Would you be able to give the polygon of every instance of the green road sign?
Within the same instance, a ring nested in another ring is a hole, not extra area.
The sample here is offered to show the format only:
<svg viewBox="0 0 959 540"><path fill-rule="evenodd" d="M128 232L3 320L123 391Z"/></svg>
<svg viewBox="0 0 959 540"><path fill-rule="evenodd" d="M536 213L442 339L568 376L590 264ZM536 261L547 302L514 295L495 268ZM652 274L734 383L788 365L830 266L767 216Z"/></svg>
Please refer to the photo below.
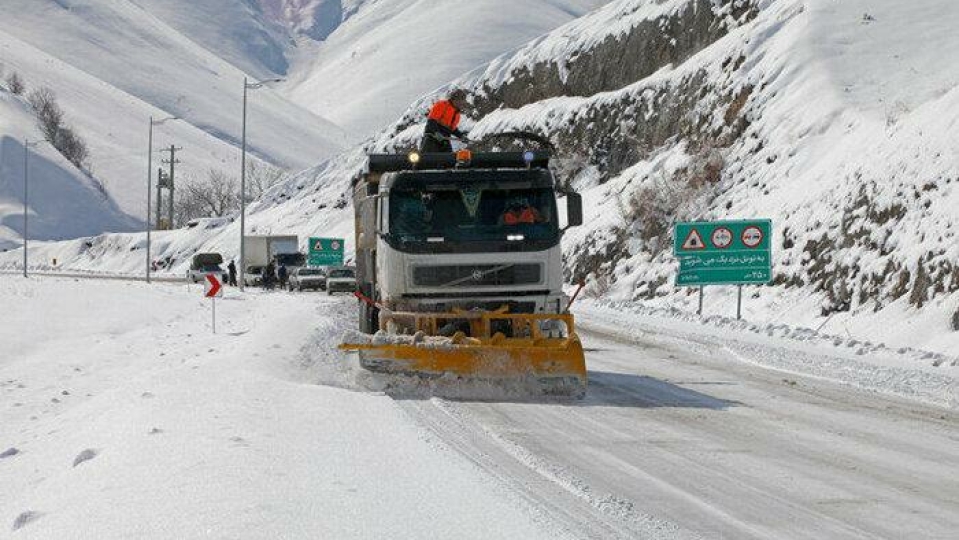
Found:
<svg viewBox="0 0 959 540"><path fill-rule="evenodd" d="M772 274L771 239L772 225L769 219L683 223L676 223L674 230L674 253L681 263L676 282L677 286L697 286L723 284L764 284L770 282Z"/></svg>
<svg viewBox="0 0 959 540"><path fill-rule="evenodd" d="M335 238L309 238L309 247L308 264L311 266L342 266L344 259L344 243L343 239Z"/></svg>

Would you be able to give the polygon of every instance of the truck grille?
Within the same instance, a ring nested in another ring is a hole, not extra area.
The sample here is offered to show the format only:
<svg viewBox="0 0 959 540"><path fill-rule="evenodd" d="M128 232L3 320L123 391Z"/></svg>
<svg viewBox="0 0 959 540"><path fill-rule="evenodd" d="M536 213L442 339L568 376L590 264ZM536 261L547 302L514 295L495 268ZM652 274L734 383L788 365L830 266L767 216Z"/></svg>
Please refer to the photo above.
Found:
<svg viewBox="0 0 959 540"><path fill-rule="evenodd" d="M538 284L541 280L541 264L492 264L490 265L455 265L433 266L417 266L413 268L413 282L415 286L426 287L465 287Z"/></svg>

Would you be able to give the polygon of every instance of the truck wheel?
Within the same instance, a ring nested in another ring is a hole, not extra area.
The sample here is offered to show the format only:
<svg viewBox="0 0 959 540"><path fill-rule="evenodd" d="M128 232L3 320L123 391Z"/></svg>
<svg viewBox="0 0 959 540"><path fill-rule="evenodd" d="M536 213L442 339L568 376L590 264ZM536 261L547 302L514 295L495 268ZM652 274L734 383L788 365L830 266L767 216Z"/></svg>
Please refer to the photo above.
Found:
<svg viewBox="0 0 959 540"><path fill-rule="evenodd" d="M359 311L359 321L360 331L367 334L374 334L378 329L378 310L365 303L361 303Z"/></svg>

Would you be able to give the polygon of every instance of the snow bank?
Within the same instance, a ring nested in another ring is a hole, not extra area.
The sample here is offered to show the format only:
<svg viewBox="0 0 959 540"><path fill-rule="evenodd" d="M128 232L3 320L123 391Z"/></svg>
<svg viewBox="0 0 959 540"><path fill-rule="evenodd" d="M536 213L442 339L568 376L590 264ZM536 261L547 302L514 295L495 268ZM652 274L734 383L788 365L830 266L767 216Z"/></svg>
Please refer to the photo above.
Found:
<svg viewBox="0 0 959 540"><path fill-rule="evenodd" d="M430 435L388 397L317 385L307 361L318 347L333 347L350 300L314 295L231 293L217 301L218 334L209 333L210 307L198 286L145 284L84 280L82 286L70 279L0 277L0 302L14 313L0 325L0 388L4 421L0 424L3 488L0 492L0 531L16 530L16 538L112 538L149 537L192 538L214 534L230 537L337 538L432 537L479 538L498 537L549 538L564 537L547 523L537 522L528 503Z"/></svg>
<svg viewBox="0 0 959 540"><path fill-rule="evenodd" d="M585 300L576 310L579 326L634 341L677 341L702 346L709 355L722 356L791 374L798 374L825 379L867 390L906 398L949 408L959 408L959 357L901 347L894 350L883 343L860 340L822 333L818 330L781 324L762 324L716 315L701 318L683 311L652 308L633 303L593 301Z"/></svg>

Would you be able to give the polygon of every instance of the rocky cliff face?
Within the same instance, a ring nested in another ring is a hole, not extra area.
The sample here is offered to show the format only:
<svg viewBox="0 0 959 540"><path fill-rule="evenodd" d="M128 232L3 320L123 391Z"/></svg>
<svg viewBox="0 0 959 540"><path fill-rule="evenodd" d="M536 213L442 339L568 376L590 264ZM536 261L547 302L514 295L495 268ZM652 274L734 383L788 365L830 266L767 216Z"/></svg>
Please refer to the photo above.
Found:
<svg viewBox="0 0 959 540"><path fill-rule="evenodd" d="M684 302L685 292L672 286L671 223L683 220L770 216L776 225L775 287L756 294L815 297L807 318L843 313L877 312L894 303L899 311L936 305L945 332L959 291L959 244L956 240L959 164L945 142L956 132L957 109L956 69L932 66L916 80L892 80L896 60L926 66L922 53L932 36L898 30L910 22L928 24L933 12L897 10L859 12L862 1L842 5L784 0L669 0L658 2L615 2L451 83L471 92L474 139L497 132L521 130L546 134L558 148L560 175L587 194L593 218L587 227L566 236L569 277L587 275L596 295ZM435 95L416 105L376 143L379 147L400 149L414 145L424 110ZM896 83L899 100L882 95Z"/></svg>
<svg viewBox="0 0 959 540"><path fill-rule="evenodd" d="M325 39L341 24L344 14L342 0L256 0L263 11L271 20L287 28L291 35L298 36L303 36L320 41Z"/></svg>

